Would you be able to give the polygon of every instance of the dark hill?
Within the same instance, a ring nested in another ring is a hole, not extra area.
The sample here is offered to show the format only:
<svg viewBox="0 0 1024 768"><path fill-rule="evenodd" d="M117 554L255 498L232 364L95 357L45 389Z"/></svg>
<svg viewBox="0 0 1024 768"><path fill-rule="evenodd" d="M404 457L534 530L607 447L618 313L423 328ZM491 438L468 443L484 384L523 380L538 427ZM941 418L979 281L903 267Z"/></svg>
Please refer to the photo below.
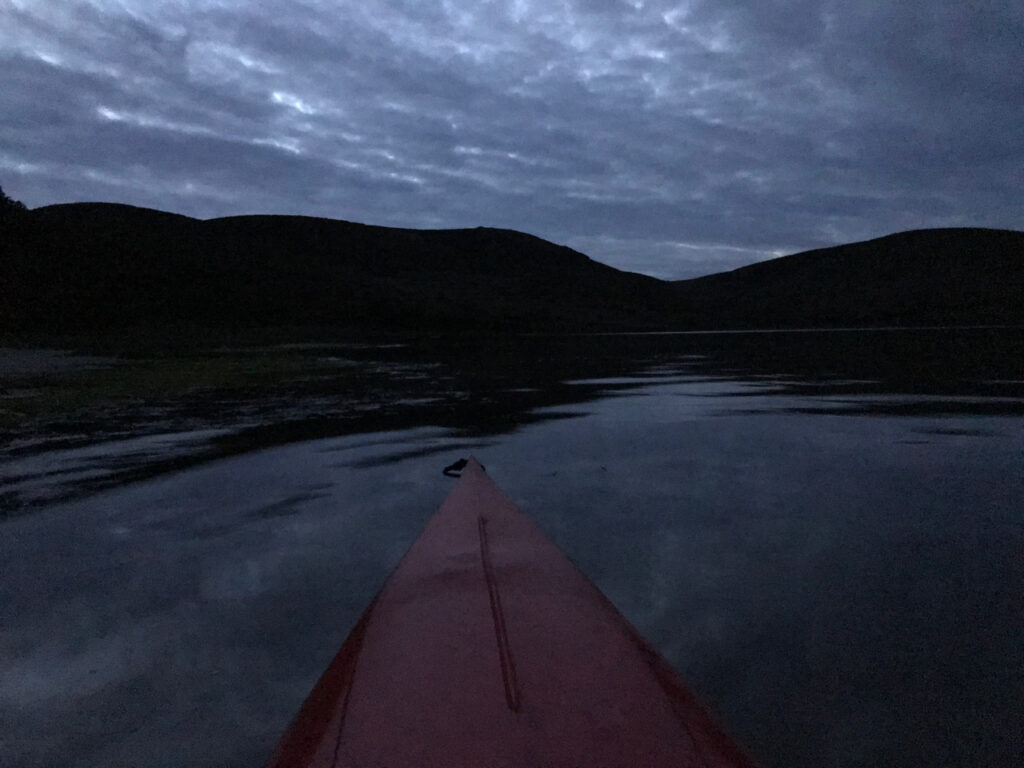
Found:
<svg viewBox="0 0 1024 768"><path fill-rule="evenodd" d="M652 278L616 270L570 249L518 232L485 228L429 231L377 227L334 220L291 216L241 216L204 221L130 206L90 203L49 206L27 212L9 235L1 267L7 290L1 309L4 324L16 331L89 331L182 324L213 328L317 327L419 330L502 327L510 330L636 328L660 327L671 300L666 285Z"/></svg>
<svg viewBox="0 0 1024 768"><path fill-rule="evenodd" d="M1024 232L975 228L913 230L862 242L805 252L750 265L733 271L674 283L687 326L728 328L877 326L892 325L1024 324Z"/></svg>
<svg viewBox="0 0 1024 768"><path fill-rule="evenodd" d="M982 229L921 230L784 257L721 274L673 283L613 269L568 248L516 231L491 229L417 230L378 227L326 219L291 216L245 216L206 220L116 204L78 203L22 211L0 221L0 331L16 334L114 334L126 329L256 329L267 328L420 331L499 329L516 331L713 329L948 324L1024 324L1024 232Z"/></svg>

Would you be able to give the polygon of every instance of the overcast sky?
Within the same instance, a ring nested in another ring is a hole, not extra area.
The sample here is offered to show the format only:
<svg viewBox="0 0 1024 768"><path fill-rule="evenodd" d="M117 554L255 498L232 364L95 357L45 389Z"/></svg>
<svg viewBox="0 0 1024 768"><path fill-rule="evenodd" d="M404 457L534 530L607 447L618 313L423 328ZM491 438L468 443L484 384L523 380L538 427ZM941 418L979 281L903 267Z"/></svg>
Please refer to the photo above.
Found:
<svg viewBox="0 0 1024 768"><path fill-rule="evenodd" d="M1024 229L1024 4L1019 0L695 0L686 3L651 0L285 0L0 0L0 186L30 206L84 200L127 202L206 218L237 213L295 213L406 227L506 226L564 243L615 266L665 277L684 277L726 269L776 255L918 227L975 225Z"/></svg>

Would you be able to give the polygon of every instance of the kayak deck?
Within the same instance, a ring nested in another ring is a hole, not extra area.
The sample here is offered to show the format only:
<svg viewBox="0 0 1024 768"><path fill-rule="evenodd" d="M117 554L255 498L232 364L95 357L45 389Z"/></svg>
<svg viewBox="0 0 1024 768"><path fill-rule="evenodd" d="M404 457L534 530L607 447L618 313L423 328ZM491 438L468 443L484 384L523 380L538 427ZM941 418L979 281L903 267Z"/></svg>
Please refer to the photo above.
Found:
<svg viewBox="0 0 1024 768"><path fill-rule="evenodd" d="M682 766L721 768L753 765L712 722L675 672L599 591L471 459L454 489L392 573L302 707L271 759L271 768L613 768L629 766Z"/></svg>

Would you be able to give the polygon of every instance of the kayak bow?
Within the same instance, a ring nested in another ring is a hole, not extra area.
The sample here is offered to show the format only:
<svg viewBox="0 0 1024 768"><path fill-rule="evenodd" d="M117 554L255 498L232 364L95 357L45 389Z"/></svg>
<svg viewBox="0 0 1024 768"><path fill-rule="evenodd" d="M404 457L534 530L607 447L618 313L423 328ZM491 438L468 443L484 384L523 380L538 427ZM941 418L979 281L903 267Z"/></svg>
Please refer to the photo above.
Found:
<svg viewBox="0 0 1024 768"><path fill-rule="evenodd" d="M457 484L370 604L286 732L269 764L273 768L614 768L635 767L751 768L753 764L717 727L668 663L515 504L493 483L476 461L470 458Z"/></svg>

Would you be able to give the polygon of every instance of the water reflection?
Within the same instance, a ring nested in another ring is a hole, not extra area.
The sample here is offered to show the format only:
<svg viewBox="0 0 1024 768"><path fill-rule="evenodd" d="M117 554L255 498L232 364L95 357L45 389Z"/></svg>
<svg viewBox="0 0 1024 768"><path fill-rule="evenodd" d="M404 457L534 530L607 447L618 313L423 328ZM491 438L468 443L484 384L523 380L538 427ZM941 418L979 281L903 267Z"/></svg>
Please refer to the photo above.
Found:
<svg viewBox="0 0 1024 768"><path fill-rule="evenodd" d="M387 350L359 350L383 368L434 355L444 376L445 407L384 418L393 431L337 435L340 420L305 418L206 435L206 443L245 451L8 519L0 539L0 721L6 723L0 765L258 765L366 604L451 486L439 469L470 451L689 680L733 734L768 766L1013 765L1022 739L1024 595L1024 431L1016 359L1004 360L981 331L980 355L935 366L937 340L923 340L925 363L914 362L911 339L881 342L881 363L848 339L822 341L818 370L803 367L808 350L737 337L721 348L685 339L506 341L480 367L469 364L480 348L431 341ZM890 366L902 344L903 370ZM39 472L62 469L52 456ZM943 408L892 408L931 402ZM1009 333L1003 351L1020 343ZM499 394L520 390L507 404Z"/></svg>
<svg viewBox="0 0 1024 768"><path fill-rule="evenodd" d="M965 329L960 330L562 336L423 338L401 343L287 347L288 363L265 363L265 369L286 371L290 377L264 379L241 390L206 390L89 413L86 421L39 422L33 432L0 442L0 509L5 515L21 514L37 506L266 447L342 435L435 426L478 438L506 434L534 422L580 415L579 405L661 382L730 382L730 395L748 401L742 408L754 415L753 398L768 397L768 411L779 408L778 397L798 398L792 407L800 412L873 415L1021 415L1024 411L1024 332L1019 329ZM219 368L252 366L253 350L243 350L238 363L218 362ZM695 385L684 396L699 396ZM713 388L713 398L728 395Z"/></svg>

